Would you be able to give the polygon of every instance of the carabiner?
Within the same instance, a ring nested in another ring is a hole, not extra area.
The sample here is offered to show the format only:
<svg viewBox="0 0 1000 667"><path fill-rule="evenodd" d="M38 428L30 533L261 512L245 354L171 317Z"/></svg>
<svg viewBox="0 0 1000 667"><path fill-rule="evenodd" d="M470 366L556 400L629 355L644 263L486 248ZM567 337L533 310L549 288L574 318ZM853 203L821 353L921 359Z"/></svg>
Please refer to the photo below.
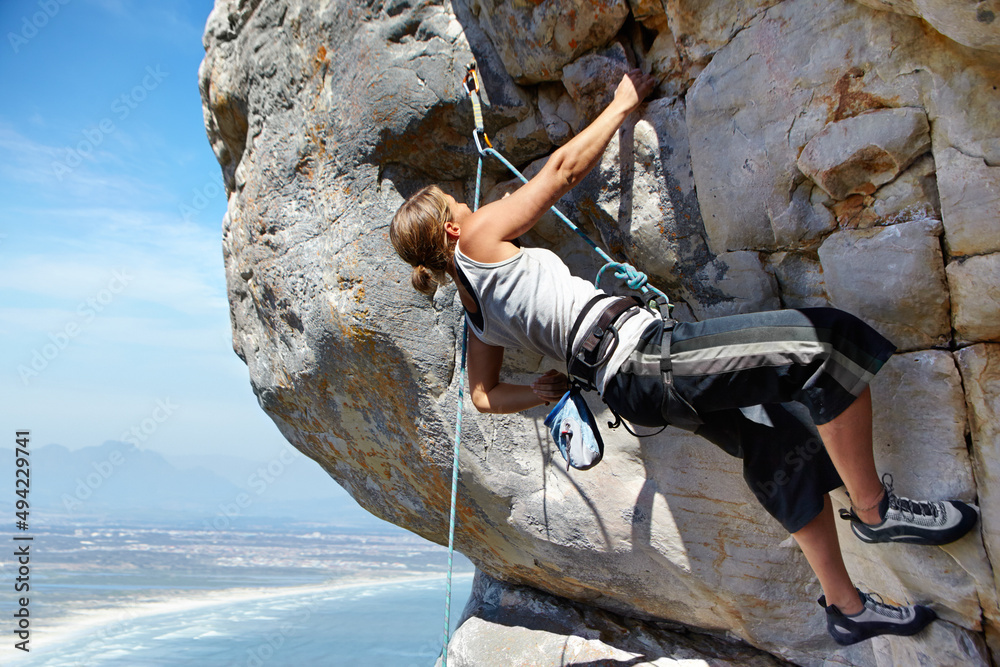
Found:
<svg viewBox="0 0 1000 667"><path fill-rule="evenodd" d="M466 76L463 80L463 86L467 94L471 95L474 93L479 93L480 88L475 61L469 65ZM473 88L470 89L469 84L470 78L473 83Z"/></svg>

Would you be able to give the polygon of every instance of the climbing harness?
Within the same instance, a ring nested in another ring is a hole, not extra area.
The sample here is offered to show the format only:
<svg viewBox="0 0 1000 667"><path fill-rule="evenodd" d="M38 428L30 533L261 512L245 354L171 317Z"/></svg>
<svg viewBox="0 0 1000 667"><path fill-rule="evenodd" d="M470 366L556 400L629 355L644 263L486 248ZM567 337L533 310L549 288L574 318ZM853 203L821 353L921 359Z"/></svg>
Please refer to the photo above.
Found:
<svg viewBox="0 0 1000 667"><path fill-rule="evenodd" d="M596 464L603 455L603 445L592 416L578 392L595 388L593 384L594 373L610 356L618 342L618 330L623 322L635 312L635 305L643 306L658 314L666 326L672 328L674 321L671 316L673 306L663 292L648 283L648 277L629 264L616 261L605 252L580 228L553 205L550 210L592 248L606 263L598 272L594 282L598 288L604 275L609 269L631 289L643 294L645 298L620 297L603 311L577 351L567 350L568 373L571 389L548 417L555 423L557 414L568 405L577 406L577 423L587 423L597 437L593 444L587 439L583 448L572 452L556 432L563 427L553 428L553 434L569 466L586 469ZM447 667L450 626L451 589L461 430L467 347L468 323L463 327L455 442L453 457L444 632L441 667ZM529 181L519 170L494 148L485 130L480 94L480 82L476 65L472 62L463 81L463 86L472 103L475 126L473 137L479 154L473 211L478 210L481 192L484 156L493 156L526 185ZM601 294L586 305L574 326L569 339L573 341L583 317L596 303L610 297ZM626 425L618 414L611 410L617 421L608 423L612 429L622 424L631 435L642 437Z"/></svg>

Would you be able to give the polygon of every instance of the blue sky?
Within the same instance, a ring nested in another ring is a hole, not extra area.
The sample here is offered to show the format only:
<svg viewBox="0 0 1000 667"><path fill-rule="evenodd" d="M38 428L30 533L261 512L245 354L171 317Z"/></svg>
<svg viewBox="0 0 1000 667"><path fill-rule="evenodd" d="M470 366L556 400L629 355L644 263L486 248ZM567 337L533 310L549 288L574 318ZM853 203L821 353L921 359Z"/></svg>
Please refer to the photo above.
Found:
<svg viewBox="0 0 1000 667"><path fill-rule="evenodd" d="M218 167L205 134L196 72L204 53L200 38L213 3L208 0L145 2L125 0L4 0L0 5L0 91L0 292L0 335L4 434L11 440L16 428L31 428L34 446L56 443L75 449L131 435L140 445L167 455L232 454L258 459L272 458L285 442L255 401L245 366L232 351L221 247L221 221L227 205Z"/></svg>

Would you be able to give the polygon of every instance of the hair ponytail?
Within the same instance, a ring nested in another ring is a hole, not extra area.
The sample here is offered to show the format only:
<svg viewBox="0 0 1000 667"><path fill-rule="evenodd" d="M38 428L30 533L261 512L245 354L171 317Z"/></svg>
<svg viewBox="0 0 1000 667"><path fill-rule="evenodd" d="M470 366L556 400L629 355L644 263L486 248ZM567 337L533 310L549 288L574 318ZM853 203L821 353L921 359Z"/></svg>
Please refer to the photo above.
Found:
<svg viewBox="0 0 1000 667"><path fill-rule="evenodd" d="M427 295L433 295L440 281L423 265L418 265L413 268L411 275L411 284L417 291Z"/></svg>
<svg viewBox="0 0 1000 667"><path fill-rule="evenodd" d="M396 212L389 229L390 240L398 255L413 267L411 282L415 289L424 294L433 295L438 285L448 281L448 272L453 261L454 243L449 241L445 232L445 224L452 219L450 208L443 192L435 185L424 188L409 198Z"/></svg>

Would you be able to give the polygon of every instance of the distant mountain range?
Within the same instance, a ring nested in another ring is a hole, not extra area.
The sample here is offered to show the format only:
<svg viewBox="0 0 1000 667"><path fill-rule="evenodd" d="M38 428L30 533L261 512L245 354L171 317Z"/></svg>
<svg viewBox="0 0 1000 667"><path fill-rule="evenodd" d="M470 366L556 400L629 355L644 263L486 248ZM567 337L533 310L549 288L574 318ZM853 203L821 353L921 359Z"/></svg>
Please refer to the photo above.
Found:
<svg viewBox="0 0 1000 667"><path fill-rule="evenodd" d="M363 509L313 461L287 447L265 462L226 456L186 456L168 460L160 454L126 442L108 441L101 445L71 450L57 443L31 448L29 509L35 520L46 517L58 520L92 517L109 519L180 521L190 526L200 525L217 529L239 528L261 518L280 519L291 522L317 522L332 526L378 530L393 528ZM0 510L13 517L15 494L15 451L10 447L0 447Z"/></svg>

